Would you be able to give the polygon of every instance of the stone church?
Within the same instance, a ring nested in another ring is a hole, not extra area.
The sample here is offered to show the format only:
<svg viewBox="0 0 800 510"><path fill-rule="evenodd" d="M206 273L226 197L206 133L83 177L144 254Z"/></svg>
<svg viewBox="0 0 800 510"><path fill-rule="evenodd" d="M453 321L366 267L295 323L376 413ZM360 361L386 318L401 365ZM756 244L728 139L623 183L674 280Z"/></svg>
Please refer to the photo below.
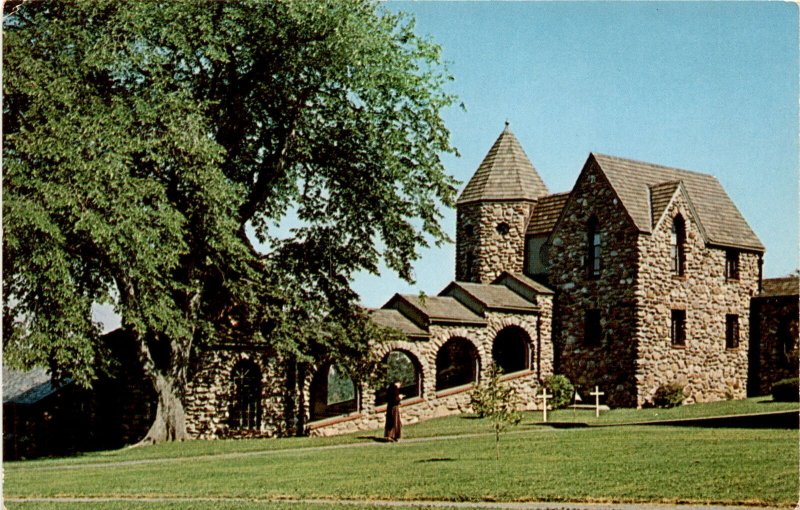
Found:
<svg viewBox="0 0 800 510"><path fill-rule="evenodd" d="M542 404L534 395L549 375L565 374L583 394L598 385L612 408L646 406L660 386L676 382L684 387L688 403L744 397L764 393L779 375L796 373L798 278L762 282L763 245L716 178L710 175L594 153L589 155L571 191L551 194L513 133L506 126L457 200L455 280L435 296L396 295L370 315L377 324L400 331L402 340L376 341L373 350L383 369L403 384L403 420L407 422L470 411L470 392L495 363L504 371L503 380L517 389L531 410ZM244 345L222 345L207 354L188 391L187 422L191 435L206 438L301 434L328 435L382 427L386 397L380 389L352 379L338 367L321 362L318 366L290 367L266 353Z"/></svg>
<svg viewBox="0 0 800 510"><path fill-rule="evenodd" d="M597 385L612 408L648 406L659 386L672 383L683 385L688 403L768 394L774 381L798 375L798 310L800 277L762 279L763 245L716 178L710 175L599 154L590 153L571 191L551 194L513 133L506 125L457 200L455 280L435 296L397 294L370 315L377 324L395 330L392 340L375 339L372 351L384 376L402 382L402 416L405 423L470 411L470 392L495 363L503 370L502 380L516 389L530 410L542 405L536 396L547 376L565 374L584 397ZM227 340L202 353L185 394L187 430L195 438L338 434L382 427L386 405L386 394L329 363L292 364L249 342ZM54 423L72 422L60 409L102 409L108 416L91 413L96 423L69 429L89 443L113 447L138 441L145 433L155 411L154 397L139 368L103 385L114 398L95 395L52 396L29 384L4 400L5 450L22 456L46 454L47 430L36 440L36 424L46 416ZM113 345L125 345L123 332L109 333ZM95 429L106 433L100 444Z"/></svg>

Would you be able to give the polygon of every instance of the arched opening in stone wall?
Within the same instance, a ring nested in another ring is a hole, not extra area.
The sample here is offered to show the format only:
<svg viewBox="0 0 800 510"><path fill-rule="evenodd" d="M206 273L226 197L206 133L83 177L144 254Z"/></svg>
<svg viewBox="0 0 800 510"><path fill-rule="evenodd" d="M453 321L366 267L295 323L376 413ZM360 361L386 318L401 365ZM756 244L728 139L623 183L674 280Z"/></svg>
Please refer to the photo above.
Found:
<svg viewBox="0 0 800 510"><path fill-rule="evenodd" d="M589 219L587 223L587 255L586 260L588 277L593 279L600 277L601 267L602 243L602 237L597 217L593 215Z"/></svg>
<svg viewBox="0 0 800 510"><path fill-rule="evenodd" d="M399 350L393 350L385 356L381 363L382 376L381 386L376 392L376 405L381 405L386 404L386 385L399 381L401 385L400 391L404 399L412 398L421 395L422 391L422 373L420 364L416 357L409 353Z"/></svg>
<svg viewBox="0 0 800 510"><path fill-rule="evenodd" d="M531 344L530 337L524 329L518 326L508 326L501 330L495 338L493 345L492 352L493 360L502 370L505 374L526 370L531 367Z"/></svg>
<svg viewBox="0 0 800 510"><path fill-rule="evenodd" d="M349 414L358 410L358 392L354 381L340 368L329 363L322 366L313 377L310 390L311 403L310 410L310 417L312 421L340 415Z"/></svg>
<svg viewBox="0 0 800 510"><path fill-rule="evenodd" d="M479 355L473 343L466 339L458 337L450 338L439 350L436 359L436 391L477 382L479 371Z"/></svg>
<svg viewBox="0 0 800 510"><path fill-rule="evenodd" d="M682 216L679 214L674 217L671 233L671 265L672 272L679 276L683 276L685 269L685 247L686 239L685 222Z"/></svg>
<svg viewBox="0 0 800 510"><path fill-rule="evenodd" d="M255 363L249 360L241 360L231 370L232 400L229 414L231 430L260 430L262 409L261 398L262 390L261 371Z"/></svg>

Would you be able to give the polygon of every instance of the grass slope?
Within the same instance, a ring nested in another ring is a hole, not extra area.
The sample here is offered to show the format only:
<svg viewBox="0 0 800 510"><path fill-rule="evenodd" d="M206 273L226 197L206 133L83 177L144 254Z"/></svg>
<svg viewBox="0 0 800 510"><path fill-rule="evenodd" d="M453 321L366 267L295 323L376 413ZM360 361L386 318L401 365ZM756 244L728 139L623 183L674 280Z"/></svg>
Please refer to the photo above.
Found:
<svg viewBox="0 0 800 510"><path fill-rule="evenodd" d="M534 424L541 415L531 414L522 425L501 440L501 463L494 460L494 441L487 421L466 417L451 417L407 427L404 441L397 444L376 443L366 434L332 438L300 438L281 440L191 442L125 450L81 458L5 463L5 493L6 497L89 496L169 497L302 498L536 501L705 502L793 505L798 499L798 434L797 430L634 426L569 429L555 429ZM671 410L652 410L654 415L684 418L689 416L735 414L736 409L765 408L771 411L777 408L755 401L699 405ZM607 422L642 421L642 411L618 410L599 418ZM280 508L262 503L232 502L228 508ZM15 504L20 508L71 508L65 504ZM196 502L189 505L167 503L147 508L205 508ZM553 420L566 421L572 411L553 412ZM125 505L106 503L104 508L133 508ZM583 421L595 420L593 413L584 414ZM149 459L147 464L124 463ZM121 464L97 465L110 460Z"/></svg>

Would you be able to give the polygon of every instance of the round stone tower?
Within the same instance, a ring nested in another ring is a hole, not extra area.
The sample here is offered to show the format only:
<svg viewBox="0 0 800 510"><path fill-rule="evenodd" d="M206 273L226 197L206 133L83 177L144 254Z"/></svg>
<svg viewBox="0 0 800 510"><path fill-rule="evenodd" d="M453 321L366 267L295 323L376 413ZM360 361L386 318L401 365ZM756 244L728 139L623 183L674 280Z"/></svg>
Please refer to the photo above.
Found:
<svg viewBox="0 0 800 510"><path fill-rule="evenodd" d="M531 212L538 198L548 194L548 190L515 136L507 124L462 192L457 202L456 259L456 281L489 283L504 271L522 273L524 265L525 232Z"/></svg>

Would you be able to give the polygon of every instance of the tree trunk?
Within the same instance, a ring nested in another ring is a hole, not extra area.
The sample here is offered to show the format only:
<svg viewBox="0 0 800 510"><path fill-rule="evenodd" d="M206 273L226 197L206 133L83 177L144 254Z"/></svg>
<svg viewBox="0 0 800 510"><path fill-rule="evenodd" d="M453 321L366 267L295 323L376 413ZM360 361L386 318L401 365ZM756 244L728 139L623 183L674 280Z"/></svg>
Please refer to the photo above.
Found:
<svg viewBox="0 0 800 510"><path fill-rule="evenodd" d="M140 444L152 444L169 441L182 441L188 438L185 423L185 412L178 391L172 381L161 374L154 374L153 383L158 399L156 415L150 429Z"/></svg>

